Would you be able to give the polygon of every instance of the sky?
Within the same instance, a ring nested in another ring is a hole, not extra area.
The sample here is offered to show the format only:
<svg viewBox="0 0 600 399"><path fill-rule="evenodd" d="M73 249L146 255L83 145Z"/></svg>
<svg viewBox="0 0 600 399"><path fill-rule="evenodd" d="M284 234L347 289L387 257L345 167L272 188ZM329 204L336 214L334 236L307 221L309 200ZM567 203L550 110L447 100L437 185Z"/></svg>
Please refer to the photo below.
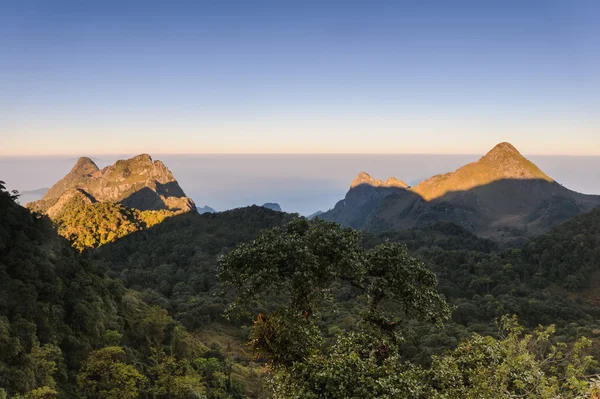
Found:
<svg viewBox="0 0 600 399"><path fill-rule="evenodd" d="M0 1L0 155L82 155L127 153L176 154L252 153L482 154L498 142L509 141L525 154L600 155L600 2L596 0L380 1L109 1Z"/></svg>

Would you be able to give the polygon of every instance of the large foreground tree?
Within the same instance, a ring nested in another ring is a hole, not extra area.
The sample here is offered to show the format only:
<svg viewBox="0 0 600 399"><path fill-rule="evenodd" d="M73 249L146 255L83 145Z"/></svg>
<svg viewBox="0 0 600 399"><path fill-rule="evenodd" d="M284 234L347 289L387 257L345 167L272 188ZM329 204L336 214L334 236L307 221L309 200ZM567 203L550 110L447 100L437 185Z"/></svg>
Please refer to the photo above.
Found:
<svg viewBox="0 0 600 399"><path fill-rule="evenodd" d="M354 398L382 397L398 392L411 392L414 384L397 373L404 368L398 349L402 338L398 332L398 327L412 319L428 320L441 324L450 314L449 308L436 291L436 277L418 260L408 255L406 248L399 244L382 245L366 252L360 245L360 235L356 230L342 228L334 223L297 219L285 226L267 231L253 242L241 245L221 259L219 276L226 286L236 292L235 299L229 309L230 314L245 314L259 306L267 306L271 311L267 314L259 314L254 320L251 345L258 355L267 361L271 372L271 383L277 397L330 398ZM339 285L350 287L362 307L359 325L351 332L340 332L334 342L327 342L317 323L320 313L333 302L332 288Z"/></svg>
<svg viewBox="0 0 600 399"><path fill-rule="evenodd" d="M543 329L533 335L525 335L514 319L504 318L499 327L507 334L500 339L475 336L444 356L433 358L431 367L423 368L404 361L399 347L403 339L401 331L406 331L411 320L431 321L440 325L449 317L450 309L436 290L436 277L421 261L409 255L404 245L386 244L365 251L360 245L360 234L352 229L345 229L334 223L299 218L284 226L267 231L254 241L239 246L221 259L219 277L235 297L228 310L230 316L253 316L250 346L258 356L267 362L270 384L276 398L329 398L333 399L366 398L561 398L595 397L594 375L588 375L594 362L582 352L591 343L584 339L571 346L551 344L552 329ZM342 290L353 295L360 316L357 325L345 330L340 328L333 339L324 332L321 316L334 306L336 294ZM261 313L251 314L256 309L265 309Z"/></svg>

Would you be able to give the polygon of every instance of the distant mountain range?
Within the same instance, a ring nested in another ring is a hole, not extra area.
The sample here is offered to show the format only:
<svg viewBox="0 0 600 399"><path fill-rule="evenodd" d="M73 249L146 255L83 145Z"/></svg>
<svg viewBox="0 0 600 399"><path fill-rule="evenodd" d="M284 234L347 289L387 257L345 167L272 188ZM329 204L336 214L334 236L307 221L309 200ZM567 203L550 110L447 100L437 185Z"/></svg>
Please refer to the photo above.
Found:
<svg viewBox="0 0 600 399"><path fill-rule="evenodd" d="M327 212L318 212L310 216L338 222L343 225L366 231L404 230L437 222L450 222L461 226L480 236L503 242L513 242L535 236L570 218L600 205L600 196L580 194L563 187L524 157L510 143L500 143L477 161L466 165L453 172L434 176L421 182L413 187L394 176L384 180L376 179L362 171L351 184L346 196ZM100 169L90 158L80 157L70 172L47 191L41 199L27 204L30 209L48 214L52 218L57 218L67 209L99 202L107 202L141 210L163 210L177 213L196 210L200 213L211 213L216 211L208 206L197 208L192 199L187 197L171 172L161 161L153 161L149 155L143 154ZM281 207L276 203L264 203L263 207L281 212ZM43 190L36 190L39 196Z"/></svg>
<svg viewBox="0 0 600 399"><path fill-rule="evenodd" d="M120 160L115 163L100 170L90 158L85 157L79 158L70 172L47 191L41 200L26 204L30 209L48 214L51 217L55 217L72 204L89 204L97 202L110 202L141 210L167 210L175 212L183 212L197 209L192 199L186 196L171 172L161 161L153 161L149 155L143 154L126 160Z"/></svg>
<svg viewBox="0 0 600 399"><path fill-rule="evenodd" d="M207 213L214 213L217 211L211 207L207 205L206 205L202 207L197 207L198 213L202 214Z"/></svg>
<svg viewBox="0 0 600 399"><path fill-rule="evenodd" d="M569 190L556 182L523 156L510 143L500 143L479 160L464 166L453 172L434 176L412 187L393 176L385 181L376 180L363 171L351 184L350 189L343 200L339 201L333 209L320 215L323 219L336 221L344 225L363 230L375 231L398 230L421 226L440 221L451 222L460 225L481 236L503 241L508 241L537 235L570 218L600 205L600 196L582 194Z"/></svg>
<svg viewBox="0 0 600 399"><path fill-rule="evenodd" d="M281 212L283 212L281 206L277 203L266 203L262 205L262 207L276 211Z"/></svg>

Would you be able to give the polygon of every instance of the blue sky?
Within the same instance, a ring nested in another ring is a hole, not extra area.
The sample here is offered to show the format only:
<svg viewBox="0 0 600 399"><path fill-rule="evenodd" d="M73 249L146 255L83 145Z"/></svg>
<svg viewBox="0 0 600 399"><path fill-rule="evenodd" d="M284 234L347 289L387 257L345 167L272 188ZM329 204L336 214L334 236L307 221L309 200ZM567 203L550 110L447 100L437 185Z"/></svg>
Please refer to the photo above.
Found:
<svg viewBox="0 0 600 399"><path fill-rule="evenodd" d="M0 22L0 155L47 154L151 153L483 153L499 141L509 141L527 154L600 154L600 2L595 0L409 1L163 1L22 1L3 1Z"/></svg>

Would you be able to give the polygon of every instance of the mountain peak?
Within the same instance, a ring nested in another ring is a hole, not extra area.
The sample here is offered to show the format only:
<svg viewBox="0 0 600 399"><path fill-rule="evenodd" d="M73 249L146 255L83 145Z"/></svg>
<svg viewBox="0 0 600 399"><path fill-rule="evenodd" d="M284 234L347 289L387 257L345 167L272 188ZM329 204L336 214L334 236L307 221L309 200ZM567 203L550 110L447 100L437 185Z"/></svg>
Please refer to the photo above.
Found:
<svg viewBox="0 0 600 399"><path fill-rule="evenodd" d="M494 175L496 179L500 178L509 179L540 179L548 181L553 180L548 176L533 163L525 158L514 146L507 142L503 142L498 144L477 162L482 170L487 172L490 175Z"/></svg>
<svg viewBox="0 0 600 399"><path fill-rule="evenodd" d="M70 173L74 174L83 175L88 175L98 171L99 169L92 159L88 157L80 157L72 168Z"/></svg>
<svg viewBox="0 0 600 399"><path fill-rule="evenodd" d="M93 160L87 157L80 157L67 175L65 176L46 192L43 198L47 199L50 198L57 198L70 188L75 187L91 178L91 176L100 170Z"/></svg>
<svg viewBox="0 0 600 399"><path fill-rule="evenodd" d="M94 161L91 158L83 156L81 157L79 157L76 163L76 165L91 164L95 165Z"/></svg>
<svg viewBox="0 0 600 399"><path fill-rule="evenodd" d="M389 178L384 182L383 182L382 186L389 187L409 188L409 185L403 181L393 176Z"/></svg>
<svg viewBox="0 0 600 399"><path fill-rule="evenodd" d="M100 170L90 158L84 157L80 158L70 172L47 192L42 199L31 204L31 208L44 213L55 204L64 205L71 197L85 195L95 202L104 202L119 203L126 206L142 210L158 210L165 209L176 212L194 210L195 206L192 200L186 196L171 172L161 161L153 161L149 154L141 154L129 159L116 161L115 163ZM76 188L79 194L72 190Z"/></svg>
<svg viewBox="0 0 600 399"><path fill-rule="evenodd" d="M420 183L414 191L427 200L438 198L449 192L468 190L502 180L543 180L549 182L554 181L542 171L533 163L525 158L514 146L507 142L503 142L498 144L485 155L477 161L464 166L454 172L434 176Z"/></svg>
<svg viewBox="0 0 600 399"><path fill-rule="evenodd" d="M144 153L136 156L128 160L131 162L136 162L151 163L153 162L152 157L148 154Z"/></svg>
<svg viewBox="0 0 600 399"><path fill-rule="evenodd" d="M493 147L483 158L491 158L496 160L500 160L508 158L515 158L524 159L520 152L511 144L507 142L502 142Z"/></svg>
<svg viewBox="0 0 600 399"><path fill-rule="evenodd" d="M394 177L389 177L386 181L382 181L379 179L375 179L367 173L363 171L359 173L357 177L353 180L351 184L351 188L357 187L361 185L369 185L373 187L387 187L408 188L407 184L401 180Z"/></svg>
<svg viewBox="0 0 600 399"><path fill-rule="evenodd" d="M352 181L351 185L351 189L352 188L359 186L363 184L366 184L374 186L376 182L374 178L366 172L363 171L358 174L358 176Z"/></svg>

